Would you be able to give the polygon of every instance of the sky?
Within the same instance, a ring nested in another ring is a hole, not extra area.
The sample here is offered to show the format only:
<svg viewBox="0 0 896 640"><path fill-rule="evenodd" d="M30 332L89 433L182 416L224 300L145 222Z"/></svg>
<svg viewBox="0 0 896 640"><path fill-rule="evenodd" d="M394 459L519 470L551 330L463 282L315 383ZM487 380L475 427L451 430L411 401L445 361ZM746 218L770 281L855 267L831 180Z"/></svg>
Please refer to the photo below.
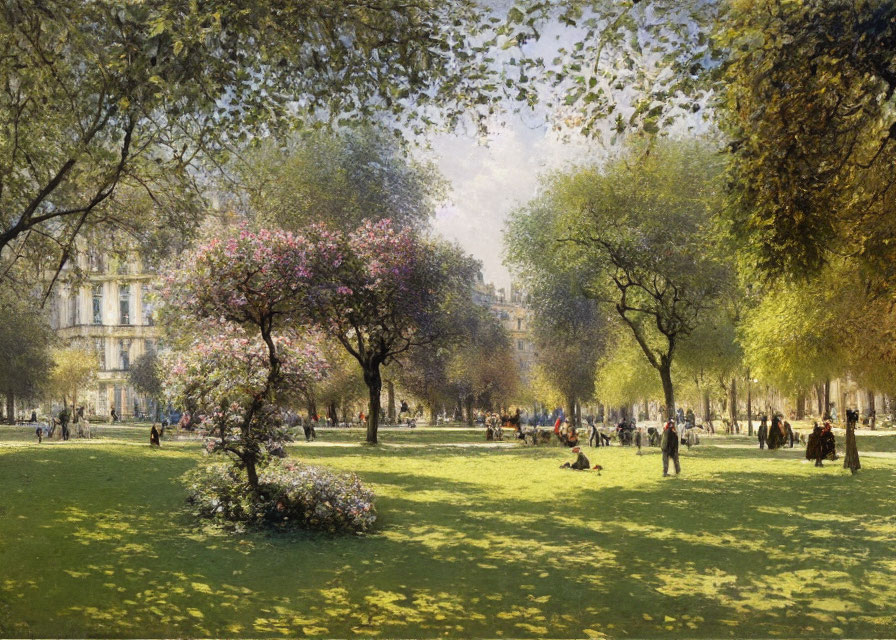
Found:
<svg viewBox="0 0 896 640"><path fill-rule="evenodd" d="M450 240L456 241L483 264L483 274L486 282L492 282L498 287L509 287L512 275L503 264L503 227L508 214L537 195L540 176L547 172L576 164L598 161L606 155L598 144L576 137L564 140L550 128L545 119L533 113L508 115L505 124L494 126L486 140L463 132L436 135L430 139L432 149L424 156L433 161L450 184L449 201L438 209L434 226L437 232Z"/></svg>

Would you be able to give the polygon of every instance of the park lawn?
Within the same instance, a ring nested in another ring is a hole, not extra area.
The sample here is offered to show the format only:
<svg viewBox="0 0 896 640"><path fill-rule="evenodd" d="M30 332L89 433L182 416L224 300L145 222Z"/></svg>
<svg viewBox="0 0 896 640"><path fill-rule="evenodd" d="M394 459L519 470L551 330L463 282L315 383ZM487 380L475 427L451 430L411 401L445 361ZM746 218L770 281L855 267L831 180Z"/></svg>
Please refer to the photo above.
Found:
<svg viewBox="0 0 896 640"><path fill-rule="evenodd" d="M197 443L167 443L160 451L135 443L97 440L37 445L19 441L0 446L0 636L370 636L583 637L849 637L890 636L896 625L896 520L892 498L896 482L896 459L867 456L860 474L853 478L836 462L819 469L800 461L801 450L763 452L735 444L729 448L704 445L682 453L683 477L663 479L656 449L639 458L631 448L615 447L586 451L605 468L602 474L557 469L571 455L558 448L482 449L431 444L426 447L296 444L289 454L337 469L355 470L378 493L379 527L373 535L342 537L312 534L227 534L196 524L185 511L178 477L201 459Z"/></svg>

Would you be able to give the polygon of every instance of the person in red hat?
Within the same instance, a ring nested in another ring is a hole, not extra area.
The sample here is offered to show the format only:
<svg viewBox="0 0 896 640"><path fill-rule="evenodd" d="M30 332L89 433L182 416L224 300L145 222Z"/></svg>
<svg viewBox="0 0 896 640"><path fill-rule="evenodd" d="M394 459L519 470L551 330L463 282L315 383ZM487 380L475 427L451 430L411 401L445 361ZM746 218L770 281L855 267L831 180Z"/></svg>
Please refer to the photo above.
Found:
<svg viewBox="0 0 896 640"><path fill-rule="evenodd" d="M580 447L576 446L571 451L577 455L575 462L571 463L567 461L559 468L568 468L576 470L586 470L590 469L590 463L586 456L582 452Z"/></svg>

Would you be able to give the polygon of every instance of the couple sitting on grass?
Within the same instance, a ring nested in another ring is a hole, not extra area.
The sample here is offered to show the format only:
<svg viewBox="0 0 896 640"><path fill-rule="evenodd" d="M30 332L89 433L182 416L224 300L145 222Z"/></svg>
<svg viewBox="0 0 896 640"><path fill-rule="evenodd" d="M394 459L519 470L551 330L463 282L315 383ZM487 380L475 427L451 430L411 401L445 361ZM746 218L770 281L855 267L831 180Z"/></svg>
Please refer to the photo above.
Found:
<svg viewBox="0 0 896 640"><path fill-rule="evenodd" d="M572 448L572 453L575 453L577 457L575 461L571 463L567 461L559 467L561 468L567 468L577 470L587 470L591 469L590 463L588 459L581 450L581 448L577 446ZM592 468L600 473L602 468L600 465L596 465Z"/></svg>

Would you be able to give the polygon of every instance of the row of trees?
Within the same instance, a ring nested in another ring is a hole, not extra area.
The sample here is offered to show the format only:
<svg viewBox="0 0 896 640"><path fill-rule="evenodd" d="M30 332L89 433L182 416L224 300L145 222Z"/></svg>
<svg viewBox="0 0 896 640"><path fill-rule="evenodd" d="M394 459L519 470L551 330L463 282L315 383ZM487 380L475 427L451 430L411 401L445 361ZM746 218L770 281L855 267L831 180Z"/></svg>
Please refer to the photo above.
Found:
<svg viewBox="0 0 896 640"><path fill-rule="evenodd" d="M869 307L867 288L855 263L844 259L832 263L816 278L762 283L739 257L740 236L731 229L724 149L709 141L665 141L635 146L601 168L583 168L546 177L542 196L514 213L507 226L508 261L531 287L546 378L566 396L570 414L575 415L576 400L598 399L613 405L657 399L671 416L676 404L676 388L685 388L690 399L697 398L708 417L711 399L727 405L732 422L736 419L738 383L756 378L805 404L805 399L815 388L828 388L832 377L849 376L866 388L893 394L896 369L888 356L885 329L876 325L879 311ZM819 413L829 412L829 394L820 406Z"/></svg>

